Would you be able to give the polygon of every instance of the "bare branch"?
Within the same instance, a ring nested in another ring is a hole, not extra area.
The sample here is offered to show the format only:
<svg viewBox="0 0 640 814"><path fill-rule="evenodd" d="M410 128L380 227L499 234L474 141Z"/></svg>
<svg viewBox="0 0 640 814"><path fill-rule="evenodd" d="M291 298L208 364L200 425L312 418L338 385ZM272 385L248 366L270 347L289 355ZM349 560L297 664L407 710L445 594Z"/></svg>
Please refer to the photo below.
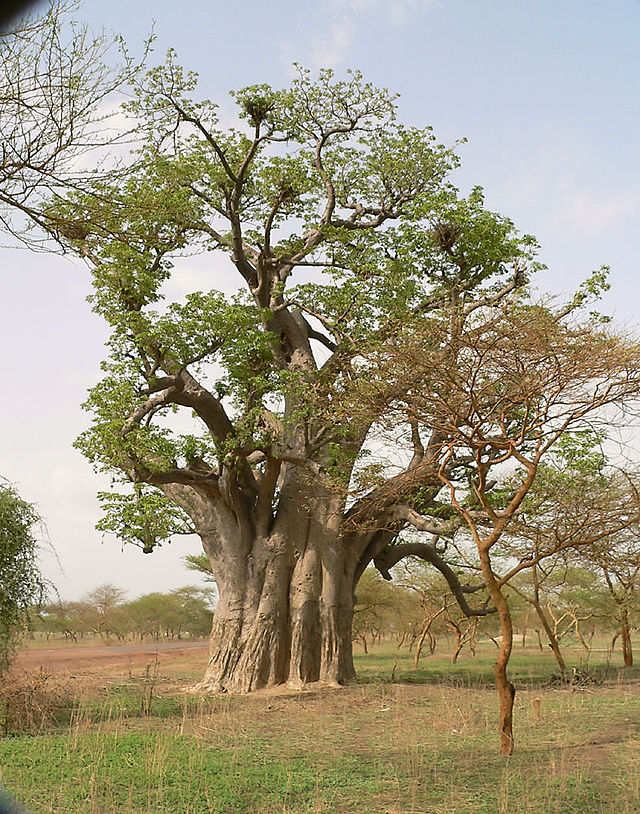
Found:
<svg viewBox="0 0 640 814"><path fill-rule="evenodd" d="M412 556L418 557L429 562L443 575L462 611L467 617L476 616L483 616L495 612L495 608L484 608L474 609L468 604L465 594L472 593L482 589L484 585L472 586L463 586L454 571L444 560L432 545L425 543L407 543L387 547L374 558L374 564L385 579L391 580L390 569L404 558Z"/></svg>

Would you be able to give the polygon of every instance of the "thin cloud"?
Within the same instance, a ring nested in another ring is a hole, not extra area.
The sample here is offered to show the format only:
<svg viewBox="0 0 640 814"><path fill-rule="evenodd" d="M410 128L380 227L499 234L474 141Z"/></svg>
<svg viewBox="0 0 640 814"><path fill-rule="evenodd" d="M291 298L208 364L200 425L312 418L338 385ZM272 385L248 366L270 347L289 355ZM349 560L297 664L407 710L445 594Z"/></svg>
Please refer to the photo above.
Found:
<svg viewBox="0 0 640 814"><path fill-rule="evenodd" d="M521 152L527 156L526 161L515 162L509 181L503 187L503 195L517 208L524 206L544 213L544 220L557 227L561 226L564 232L580 236L595 236L604 233L633 216L637 217L640 206L640 194L622 179L602 178L602 173L595 174L588 169L598 166L591 147L580 134L563 130L552 134L541 143Z"/></svg>
<svg viewBox="0 0 640 814"><path fill-rule="evenodd" d="M310 53L310 66L316 70L323 67L335 68L343 62L350 50L355 23L353 17L346 14L341 14L330 25L325 37L317 40Z"/></svg>
<svg viewBox="0 0 640 814"><path fill-rule="evenodd" d="M307 41L308 30L312 27L314 32L313 47L301 54L299 48L289 43L280 43L280 57L287 65L299 60L316 70L323 67L336 68L347 61L360 23L365 17L375 15L385 24L401 27L410 22L412 15L429 8L441 5L443 0L361 0L332 0L318 12L318 16L307 21L301 34L301 41Z"/></svg>

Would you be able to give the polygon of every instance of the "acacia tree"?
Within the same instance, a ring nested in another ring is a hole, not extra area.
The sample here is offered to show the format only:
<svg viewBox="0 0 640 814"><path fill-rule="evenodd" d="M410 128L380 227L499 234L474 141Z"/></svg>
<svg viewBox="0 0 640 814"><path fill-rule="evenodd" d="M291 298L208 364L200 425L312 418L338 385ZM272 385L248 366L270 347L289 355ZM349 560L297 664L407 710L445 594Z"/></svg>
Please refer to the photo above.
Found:
<svg viewBox="0 0 640 814"><path fill-rule="evenodd" d="M631 638L631 620L630 615L638 606L638 593L640 589L640 547L638 543L638 527L628 527L612 538L582 551L582 559L599 570L604 578L608 593L616 608L616 620L619 626L612 643L612 651L618 634L622 640L623 662L625 666L633 666L633 654Z"/></svg>
<svg viewBox="0 0 640 814"><path fill-rule="evenodd" d="M524 579L510 582L510 587L521 597L533 607L545 633L563 678L566 678L566 663L560 647L560 638L548 615L549 604L545 610L543 603L545 599L545 583L552 571L553 565L553 560L550 568L542 566L538 563L532 564L529 575L523 575Z"/></svg>
<svg viewBox="0 0 640 814"><path fill-rule="evenodd" d="M513 641L513 626L505 588L514 576L553 555L608 539L639 520L638 490L628 478L585 476L558 489L566 460L566 438L612 423L637 400L640 371L640 349L636 343L590 321L580 322L574 313L581 296L570 306L555 309L525 302L504 303L489 314L481 310L463 332L433 323L416 335L405 331L402 343L382 352L383 359L391 353L398 378L405 377L405 394L396 401L397 414L411 416L416 425L439 429L446 439L439 450L439 477L476 547L484 583L500 618L502 640L494 669L500 704L501 752L509 755L513 750L512 710L515 690L506 674ZM399 544L380 555L388 567L412 546ZM505 572L500 563L511 561Z"/></svg>
<svg viewBox="0 0 640 814"><path fill-rule="evenodd" d="M527 539L527 548L536 560L529 569L510 582L510 587L534 609L545 633L563 678L566 678L566 665L559 641L572 627L579 633L577 616L565 602L561 600L564 607L557 616L553 608L557 604L566 582L572 583L573 579L567 579L568 564L576 557L576 549L580 547L579 559L587 556L591 548L582 546L581 533L585 518L583 514L585 493L594 497L589 517L591 523L602 507L596 493L608 494L607 483L612 474L608 469L606 456L602 452L603 437L589 428L565 434L554 449L553 458L539 467L536 480L519 513L518 526L520 536ZM576 548L559 547L558 552L541 562L538 556L541 552L554 551L553 541L558 528L562 528L563 537L568 539L572 522L575 527ZM577 582L588 578L588 574L574 573ZM606 538L598 544L606 547L612 542ZM559 630L564 620L564 634ZM618 488L624 487L618 478Z"/></svg>
<svg viewBox="0 0 640 814"><path fill-rule="evenodd" d="M527 539L531 551L536 557L540 552L553 550L553 540L558 540L558 528L562 529L562 539L574 538L574 546L559 545L559 554L542 563L538 560L531 566L528 585L526 574L517 583L511 582L511 588L534 607L546 633L562 674L566 676L566 665L560 649L560 639L572 630L588 653L589 647L580 630L580 623L598 616L607 616L608 597L613 600L623 638L625 665L631 657L627 609L631 606L640 566L636 537L637 527L623 508L638 502L637 477L628 470L620 470L610 465L602 449L603 437L591 429L565 435L560 441L552 463L541 467L535 484L518 516L518 533ZM598 512L607 517L610 508L605 504L612 492L618 495L620 517L624 518L624 527L603 527L597 534ZM590 507L586 511L584 495L589 495Z"/></svg>
<svg viewBox="0 0 640 814"><path fill-rule="evenodd" d="M80 612L87 627L102 639L109 638L112 633L119 638L123 638L123 632L126 628L126 621L123 617L121 608L126 595L125 591L110 583L104 583L85 595L78 605Z"/></svg>

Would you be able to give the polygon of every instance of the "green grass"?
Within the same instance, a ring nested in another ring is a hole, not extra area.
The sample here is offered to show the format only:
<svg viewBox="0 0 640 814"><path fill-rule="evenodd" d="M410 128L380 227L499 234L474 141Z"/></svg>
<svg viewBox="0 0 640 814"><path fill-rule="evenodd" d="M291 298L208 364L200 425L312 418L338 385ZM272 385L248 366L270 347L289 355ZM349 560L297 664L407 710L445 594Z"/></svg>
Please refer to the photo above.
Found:
<svg viewBox="0 0 640 814"><path fill-rule="evenodd" d="M389 644L374 648L367 654L359 653L356 658L358 683L382 682L391 680L392 674L395 681L412 684L443 683L454 686L493 686L494 679L493 672L496 650L491 642L483 642L478 649L476 658L471 658L467 655L460 657L457 664L452 665L448 652L437 651L434 655L422 655L418 668L414 667L413 654L404 649L400 651ZM541 652L537 649L515 647L510 661L509 672L512 681L523 686L537 686L548 685L554 675L558 675L560 671L550 651ZM596 682L615 681L620 677L625 680L640 679L640 666L624 668L607 660L604 648L594 652L586 660L582 648L567 649L565 653L569 675L572 668L588 670Z"/></svg>
<svg viewBox="0 0 640 814"><path fill-rule="evenodd" d="M66 719L60 715L38 734L0 738L1 781L36 814L104 814L150 812L181 814L500 814L637 814L640 808L640 688L635 671L609 670L609 683L577 689L544 686L554 668L551 659L532 650L514 654L512 674L518 689L515 708L516 753L508 760L497 754L496 701L491 682L492 651L484 648L476 660L466 658L452 669L445 656L426 657L418 670L389 644L357 658L361 683L341 690L203 698L178 692L179 685L198 668L181 668L179 675L159 675L153 683L143 672L86 685L77 693ZM534 699L541 698L542 719L535 720Z"/></svg>

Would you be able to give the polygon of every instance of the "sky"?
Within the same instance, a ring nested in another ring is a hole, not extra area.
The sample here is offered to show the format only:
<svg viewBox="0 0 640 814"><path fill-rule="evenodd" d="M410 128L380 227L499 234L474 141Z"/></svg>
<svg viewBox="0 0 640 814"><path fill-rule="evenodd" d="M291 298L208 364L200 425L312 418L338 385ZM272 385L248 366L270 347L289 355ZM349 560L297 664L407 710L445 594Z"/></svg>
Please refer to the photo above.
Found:
<svg viewBox="0 0 640 814"><path fill-rule="evenodd" d="M537 280L538 291L569 295L593 269L610 264L612 288L601 307L620 324L635 329L640 298L638 259L640 255L640 0L422 0L237 0L233 4L216 0L85 0L75 15L94 29L121 33L135 54L153 29L156 38L151 63L162 60L166 49L174 47L183 66L200 74L200 94L231 112L228 90L265 82L281 88L291 80L294 61L313 70L331 66L340 75L350 68L360 69L368 80L399 94L399 118L411 126L432 126L439 140L448 145L465 138L458 151L463 163L453 179L463 189L483 185L488 207L510 217L521 231L538 237L541 261L549 267ZM44 520L41 568L65 599L77 599L100 584L111 581L133 596L199 582L183 565L182 556L198 550L198 538L180 538L149 555L94 530L100 514L95 493L109 485L71 445L89 419L81 408L87 389L99 379L107 329L86 303L90 275L78 260L0 248L0 474L16 484L23 497L35 504ZM179 285L215 285L221 271L204 256L179 268Z"/></svg>

